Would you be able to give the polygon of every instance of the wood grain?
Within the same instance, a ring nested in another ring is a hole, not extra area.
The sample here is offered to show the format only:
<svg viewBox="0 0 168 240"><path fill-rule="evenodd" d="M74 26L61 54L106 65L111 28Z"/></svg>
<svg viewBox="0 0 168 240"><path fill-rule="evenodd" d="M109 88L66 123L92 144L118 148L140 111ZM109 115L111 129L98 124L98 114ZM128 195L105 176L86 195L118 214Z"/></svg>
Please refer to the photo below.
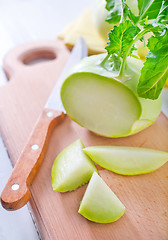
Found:
<svg viewBox="0 0 168 240"><path fill-rule="evenodd" d="M30 199L31 194L29 188L42 163L47 149L50 136L53 130L64 118L65 114L59 111L55 111L52 109L47 109L45 108L37 121L34 128L24 149L16 163L9 179L1 195L1 203L4 208L8 210L16 210L24 206ZM18 189L12 189L12 187L18 185ZM47 116L48 113L52 114L52 116Z"/></svg>
<svg viewBox="0 0 168 240"><path fill-rule="evenodd" d="M136 176L124 176L118 175L106 170L100 170L100 174L110 187L116 194L126 207L126 211L123 217L114 223L108 224L97 224L89 221L82 217L78 212L79 205L85 190L86 185L72 192L66 193L60 193L52 191L51 180L51 169L55 158L62 149L80 137L86 146L95 145L111 145L132 146L158 149L168 151L168 119L161 113L158 119L153 125L139 133L129 137L114 139L106 138L98 136L81 127L72 121L67 117L54 129L50 139L48 148L42 164L37 175L34 179L31 189L31 196L30 203L35 215L39 229L43 239L57 240L100 240L106 239L113 240L159 240L168 240L168 192L167 188L168 182L168 164L166 164L159 169L152 173ZM28 140L28 138L58 77L69 54L61 42L57 41L56 42L38 43L30 47L47 46L54 51L60 51L60 56L59 61L54 60L33 65L26 65L15 68L12 59L29 47L25 46L14 50L7 56L4 64L6 71L10 77L9 83L5 86L0 88L0 127L12 161L15 164Z"/></svg>

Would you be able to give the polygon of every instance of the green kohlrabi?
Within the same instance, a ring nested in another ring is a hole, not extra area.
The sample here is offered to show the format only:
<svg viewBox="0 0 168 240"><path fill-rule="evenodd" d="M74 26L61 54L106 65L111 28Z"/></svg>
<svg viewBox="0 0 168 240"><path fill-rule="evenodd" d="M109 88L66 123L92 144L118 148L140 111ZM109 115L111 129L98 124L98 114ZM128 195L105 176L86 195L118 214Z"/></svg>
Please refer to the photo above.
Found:
<svg viewBox="0 0 168 240"><path fill-rule="evenodd" d="M167 77L168 49L167 20L166 16L167 12L166 1L139 0L134 2L138 3L133 11L130 1L118 0L107 0L106 8L108 11L107 21L115 25L109 34L109 40L106 47L107 54L101 54L92 56L85 58L69 72L61 88L61 98L65 109L70 118L82 126L100 135L108 137L122 137L137 133L152 124L157 118L160 112L161 106L161 102L160 93L165 83ZM152 36L149 38L148 45L149 51L145 63L132 54L135 49L135 44L137 40L143 41L145 34L151 32Z"/></svg>

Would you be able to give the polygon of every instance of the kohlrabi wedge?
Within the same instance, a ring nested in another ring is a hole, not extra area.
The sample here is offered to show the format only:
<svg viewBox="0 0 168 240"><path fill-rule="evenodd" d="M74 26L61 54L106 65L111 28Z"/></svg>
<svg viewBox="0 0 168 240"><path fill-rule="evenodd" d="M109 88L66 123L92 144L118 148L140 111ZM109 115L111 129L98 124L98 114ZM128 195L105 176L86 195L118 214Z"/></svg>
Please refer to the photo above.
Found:
<svg viewBox="0 0 168 240"><path fill-rule="evenodd" d="M88 147L84 149L83 149L85 153L87 153L90 158L102 167L117 173L125 175L135 175L147 173L151 172L159 168L168 161L168 153L163 151L141 148L128 147L112 146L91 146L93 147Z"/></svg>
<svg viewBox="0 0 168 240"><path fill-rule="evenodd" d="M80 139L78 140L73 143L67 147L57 156L52 168L52 184L53 190L55 190L61 192L71 191L84 184L89 181L94 171L97 171L96 167L92 161L83 151L84 146Z"/></svg>
<svg viewBox="0 0 168 240"><path fill-rule="evenodd" d="M101 54L99 55L91 56L84 59L70 71L62 86L61 93L61 98L65 109L70 118L82 126L100 135L108 137L119 137L131 135L147 127L153 123L159 115L161 106L161 99L154 100L146 99L142 99L137 96L136 88L140 74L140 71L143 65L143 61L128 56L125 70L126 78L119 78L120 59L117 56L109 57L105 54Z"/></svg>
<svg viewBox="0 0 168 240"><path fill-rule="evenodd" d="M80 207L78 211L79 213L89 220L100 223L108 223L113 222L117 220L123 215L125 211L125 207L117 197L106 184L99 175L95 172L94 172L92 177L89 183L85 193L81 202Z"/></svg>

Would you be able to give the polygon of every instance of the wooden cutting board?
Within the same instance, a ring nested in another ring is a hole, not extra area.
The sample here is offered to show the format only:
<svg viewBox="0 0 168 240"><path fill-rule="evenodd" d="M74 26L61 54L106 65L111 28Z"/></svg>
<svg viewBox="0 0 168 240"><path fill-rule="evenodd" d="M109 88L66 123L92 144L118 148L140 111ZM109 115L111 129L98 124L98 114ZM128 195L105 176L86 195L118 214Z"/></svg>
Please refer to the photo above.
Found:
<svg viewBox="0 0 168 240"><path fill-rule="evenodd" d="M123 138L113 139L97 136L85 129L79 126L67 117L54 130L50 140L48 149L42 165L31 187L31 192L32 196L30 202L31 206L36 218L37 224L43 239L50 240L111 240L164 240L168 239L168 163L163 166L155 172L138 176L122 176L106 170L100 170L100 174L106 182L127 208L123 217L114 223L106 224L99 224L91 222L82 217L78 212L79 205L85 190L86 185L72 192L65 193L53 192L51 184L51 168L56 156L61 150L80 137L86 146L95 145L115 145L143 147L168 151L168 119L161 113L157 121L151 126L145 130L133 136ZM8 84L0 88L0 128L10 156L13 164L15 164L25 145L36 121L41 112L50 93L59 76L64 65L69 55L69 53L61 41L52 41L50 42L40 42L27 44L13 49L6 57L4 61L4 68L9 80ZM32 61L41 58L46 58L47 61L31 63Z"/></svg>

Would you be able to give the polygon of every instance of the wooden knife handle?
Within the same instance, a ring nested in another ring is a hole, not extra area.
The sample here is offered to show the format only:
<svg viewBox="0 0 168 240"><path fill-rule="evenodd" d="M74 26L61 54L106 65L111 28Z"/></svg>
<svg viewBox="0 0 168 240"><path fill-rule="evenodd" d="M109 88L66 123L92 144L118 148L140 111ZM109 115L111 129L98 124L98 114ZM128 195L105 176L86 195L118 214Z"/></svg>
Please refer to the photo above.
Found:
<svg viewBox="0 0 168 240"><path fill-rule="evenodd" d="M1 195L1 202L3 207L8 210L16 210L22 207L29 201L31 194L29 189L30 185L38 170L41 164L47 149L47 147L50 135L54 127L61 122L65 115L63 112L56 111L48 109L45 109L39 118L31 135L28 142L23 151L15 166L7 183Z"/></svg>

